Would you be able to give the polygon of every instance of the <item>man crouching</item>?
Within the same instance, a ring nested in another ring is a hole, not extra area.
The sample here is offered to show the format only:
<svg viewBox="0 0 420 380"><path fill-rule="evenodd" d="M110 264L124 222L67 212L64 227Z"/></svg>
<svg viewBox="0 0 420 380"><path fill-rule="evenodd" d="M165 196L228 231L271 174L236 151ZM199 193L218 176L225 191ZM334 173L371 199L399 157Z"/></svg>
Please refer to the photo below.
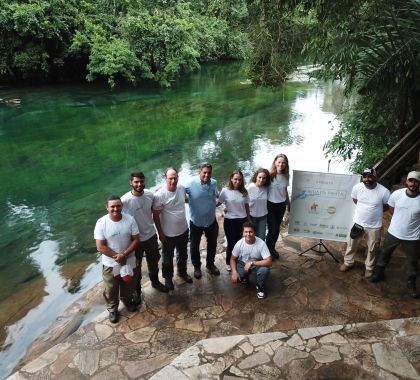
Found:
<svg viewBox="0 0 420 380"><path fill-rule="evenodd" d="M232 269L231 279L233 283L241 282L245 284L249 282L256 285L257 293L257 298L262 299L266 297L266 294L264 286L265 281L269 273L270 268L272 264L272 258L266 243L261 239L255 236L256 233L255 226L252 222L248 221L243 224L243 238L236 243L233 249L230 261L230 265Z"/></svg>

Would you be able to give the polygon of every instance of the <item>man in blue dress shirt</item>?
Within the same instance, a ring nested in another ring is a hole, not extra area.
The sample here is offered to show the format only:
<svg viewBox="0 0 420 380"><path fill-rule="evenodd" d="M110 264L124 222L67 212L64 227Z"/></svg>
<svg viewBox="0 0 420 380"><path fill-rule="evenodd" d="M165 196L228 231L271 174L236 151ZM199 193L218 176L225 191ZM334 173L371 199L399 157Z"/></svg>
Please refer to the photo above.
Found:
<svg viewBox="0 0 420 380"><path fill-rule="evenodd" d="M217 181L211 177L212 173L212 165L208 163L203 163L200 168L199 175L194 177L186 187L190 212L190 246L191 258L194 269L194 277L199 280L202 276L200 254L200 243L203 232L207 240L207 246L206 267L209 272L214 275L219 275L220 272L214 263L217 244L217 239L219 227L216 218L216 203L218 196Z"/></svg>

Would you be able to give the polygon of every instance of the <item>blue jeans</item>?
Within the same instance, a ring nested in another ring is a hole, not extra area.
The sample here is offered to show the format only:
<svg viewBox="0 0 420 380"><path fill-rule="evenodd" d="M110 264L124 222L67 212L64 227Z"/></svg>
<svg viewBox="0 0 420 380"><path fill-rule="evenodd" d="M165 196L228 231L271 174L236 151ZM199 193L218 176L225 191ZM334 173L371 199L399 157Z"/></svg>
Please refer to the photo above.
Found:
<svg viewBox="0 0 420 380"><path fill-rule="evenodd" d="M190 220L190 249L191 259L192 263L195 268L201 268L200 251L200 243L203 232L207 240L207 247L206 266L213 266L215 258L217 243L217 239L219 227L216 218L211 225L207 227L203 227L197 226Z"/></svg>
<svg viewBox="0 0 420 380"><path fill-rule="evenodd" d="M257 217L252 217L251 215L251 219L254 224L256 228L256 236L265 241L266 235L267 219L267 215L263 215L265 216Z"/></svg>
<svg viewBox="0 0 420 380"><path fill-rule="evenodd" d="M245 272L244 267L246 263L238 259L237 264L237 270L241 278L241 279L246 278L247 278L250 283L256 285L263 286L269 274L270 267L264 267L260 266L251 268L248 272Z"/></svg>

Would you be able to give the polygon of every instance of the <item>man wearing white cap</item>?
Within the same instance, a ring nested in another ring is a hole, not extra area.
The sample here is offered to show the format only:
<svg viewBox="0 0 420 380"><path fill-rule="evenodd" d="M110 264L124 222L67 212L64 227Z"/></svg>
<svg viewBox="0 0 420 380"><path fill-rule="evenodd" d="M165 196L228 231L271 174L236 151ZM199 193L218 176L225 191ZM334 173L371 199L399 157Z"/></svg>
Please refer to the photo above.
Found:
<svg viewBox="0 0 420 380"><path fill-rule="evenodd" d="M372 282L377 282L383 280L385 268L388 264L395 249L400 243L407 256L406 264L408 294L414 298L419 298L419 293L416 288L416 281L418 273L418 263L420 252L420 194L419 190L420 184L420 172L416 171L412 171L407 175L406 188L397 190L392 193L388 201L389 209L392 216L389 228L385 237L384 246L378 258L374 273L370 280Z"/></svg>
<svg viewBox="0 0 420 380"><path fill-rule="evenodd" d="M367 251L365 263L366 268L365 273L365 278L369 278L372 276L375 257L379 248L383 218L383 213L388 208L387 204L390 194L389 190L377 182L377 177L375 169L371 168L365 168L362 173L362 182L354 186L351 193L351 197L356 205L355 214L353 220L355 224L348 239L346 251L344 257L344 263L339 267L340 271L345 272L352 268L354 264L354 256L357 251L361 238L365 236L367 240ZM354 233L356 229L359 233Z"/></svg>

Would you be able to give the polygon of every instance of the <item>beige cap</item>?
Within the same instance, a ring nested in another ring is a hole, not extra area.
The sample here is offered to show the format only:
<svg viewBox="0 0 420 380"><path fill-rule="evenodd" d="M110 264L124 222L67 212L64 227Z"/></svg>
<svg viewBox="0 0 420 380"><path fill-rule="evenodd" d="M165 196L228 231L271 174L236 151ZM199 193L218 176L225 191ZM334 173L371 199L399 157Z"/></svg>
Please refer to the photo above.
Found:
<svg viewBox="0 0 420 380"><path fill-rule="evenodd" d="M407 176L407 180L410 179L415 179L420 182L420 172L416 171L412 171L410 172L409 172Z"/></svg>

